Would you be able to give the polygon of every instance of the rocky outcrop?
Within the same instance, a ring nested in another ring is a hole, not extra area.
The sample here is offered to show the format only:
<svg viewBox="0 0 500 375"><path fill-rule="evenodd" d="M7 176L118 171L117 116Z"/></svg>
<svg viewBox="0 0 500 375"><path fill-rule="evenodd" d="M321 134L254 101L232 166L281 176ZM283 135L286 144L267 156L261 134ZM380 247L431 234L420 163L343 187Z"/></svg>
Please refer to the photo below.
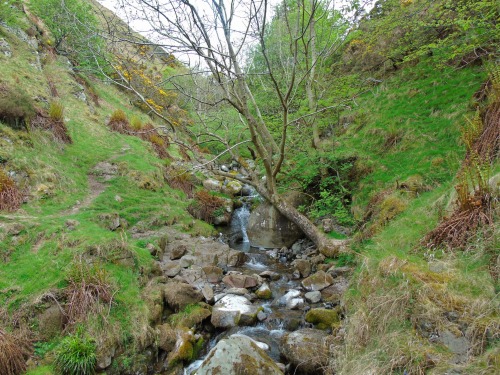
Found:
<svg viewBox="0 0 500 375"><path fill-rule="evenodd" d="M274 248L289 247L296 241L304 236L300 228L283 216L268 202L262 202L256 209L252 211L249 219L247 231L250 242L253 246L269 248ZM301 200L299 196L289 195L286 199L295 206L301 204Z"/></svg>
<svg viewBox="0 0 500 375"><path fill-rule="evenodd" d="M221 340L210 352L196 373L198 375L213 375L217 374L232 375L239 375L243 374L254 375L282 375L282 372L276 363L251 339L242 335L235 335L227 339Z"/></svg>
<svg viewBox="0 0 500 375"><path fill-rule="evenodd" d="M169 307L170 307L176 312L177 312L183 309L188 305L200 302L204 299L203 295L198 289L191 285L183 283L172 282L164 286L164 295L165 301Z"/></svg>

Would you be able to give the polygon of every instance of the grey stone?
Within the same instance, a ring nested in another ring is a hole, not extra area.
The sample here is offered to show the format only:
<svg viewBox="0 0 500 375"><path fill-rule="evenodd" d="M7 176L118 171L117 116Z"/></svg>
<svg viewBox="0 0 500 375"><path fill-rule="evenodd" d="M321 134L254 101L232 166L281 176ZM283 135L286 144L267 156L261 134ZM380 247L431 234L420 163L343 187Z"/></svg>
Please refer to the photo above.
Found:
<svg viewBox="0 0 500 375"><path fill-rule="evenodd" d="M226 339L221 340L209 353L195 374L200 375L212 375L216 374L233 375L240 375L247 372L256 375L283 375L280 367L261 349L255 341L243 335L234 335Z"/></svg>
<svg viewBox="0 0 500 375"><path fill-rule="evenodd" d="M304 296L307 302L308 301L310 303L317 303L321 301L322 296L320 291L310 291L312 292L307 292Z"/></svg>
<svg viewBox="0 0 500 375"><path fill-rule="evenodd" d="M298 373L312 375L323 374L329 359L327 340L328 336L326 332L314 329L302 329L284 335L280 346L281 352L291 363Z"/></svg>
<svg viewBox="0 0 500 375"><path fill-rule="evenodd" d="M323 271L319 271L314 274L310 276L302 281L302 285L306 290L310 291L314 291L321 290L333 284L334 281L331 275Z"/></svg>

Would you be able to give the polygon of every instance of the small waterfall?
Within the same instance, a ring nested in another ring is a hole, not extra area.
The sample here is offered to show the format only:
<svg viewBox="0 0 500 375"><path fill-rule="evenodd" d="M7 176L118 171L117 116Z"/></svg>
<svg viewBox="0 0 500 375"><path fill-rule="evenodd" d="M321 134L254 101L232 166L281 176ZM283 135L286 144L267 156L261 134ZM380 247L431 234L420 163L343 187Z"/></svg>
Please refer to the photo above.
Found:
<svg viewBox="0 0 500 375"><path fill-rule="evenodd" d="M231 223L231 232L237 234L241 234L241 238L243 243L248 243L249 241L247 233L247 227L250 214L250 210L248 205L244 204L243 206L239 208L234 211L233 216Z"/></svg>

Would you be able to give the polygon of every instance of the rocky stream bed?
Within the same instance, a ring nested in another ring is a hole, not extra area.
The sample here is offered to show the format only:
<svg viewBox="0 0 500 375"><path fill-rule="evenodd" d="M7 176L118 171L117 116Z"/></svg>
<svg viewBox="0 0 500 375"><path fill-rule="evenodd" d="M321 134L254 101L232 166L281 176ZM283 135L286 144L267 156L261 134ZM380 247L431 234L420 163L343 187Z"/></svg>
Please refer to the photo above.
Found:
<svg viewBox="0 0 500 375"><path fill-rule="evenodd" d="M144 291L150 313L150 321L157 337L158 355L153 374L280 374L285 373L304 374L321 374L328 363L328 350L333 341L332 329L339 328L342 317L341 298L347 288L350 268L333 266L327 263L311 242L305 239L299 240L289 247L275 248L253 247L247 242L245 213L237 212L232 216L237 221L224 237L222 233L219 239L195 238L179 233L167 233L160 242L161 275ZM238 238L231 243L232 248L221 239ZM233 233L243 230L241 235Z"/></svg>

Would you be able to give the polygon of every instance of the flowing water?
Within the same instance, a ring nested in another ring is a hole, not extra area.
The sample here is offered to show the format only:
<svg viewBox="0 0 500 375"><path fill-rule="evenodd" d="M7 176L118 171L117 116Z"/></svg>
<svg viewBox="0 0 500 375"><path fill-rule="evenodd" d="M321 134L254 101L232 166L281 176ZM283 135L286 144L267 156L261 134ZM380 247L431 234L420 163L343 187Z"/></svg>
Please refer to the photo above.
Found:
<svg viewBox="0 0 500 375"><path fill-rule="evenodd" d="M263 307L263 312L268 316L265 320L253 326L239 326L217 333L211 340L205 351L207 353L222 339L235 334L240 334L248 336L258 342L265 343L268 347L267 354L275 361L280 362L279 343L282 337L287 331L295 329L302 325L304 312L300 310L290 310L280 305L279 300L288 290L300 287L299 281L291 280L292 268L286 263L278 260L276 251L252 246L246 231L250 214L249 204L245 204L234 211L232 221L225 234L229 239L229 244L231 248L245 252L249 260L242 266L229 269L238 271L248 275L259 274L264 271L270 271L278 275L275 280L267 282L273 294L272 300L256 300L252 304ZM185 368L184 375L192 375L202 363L203 357Z"/></svg>

